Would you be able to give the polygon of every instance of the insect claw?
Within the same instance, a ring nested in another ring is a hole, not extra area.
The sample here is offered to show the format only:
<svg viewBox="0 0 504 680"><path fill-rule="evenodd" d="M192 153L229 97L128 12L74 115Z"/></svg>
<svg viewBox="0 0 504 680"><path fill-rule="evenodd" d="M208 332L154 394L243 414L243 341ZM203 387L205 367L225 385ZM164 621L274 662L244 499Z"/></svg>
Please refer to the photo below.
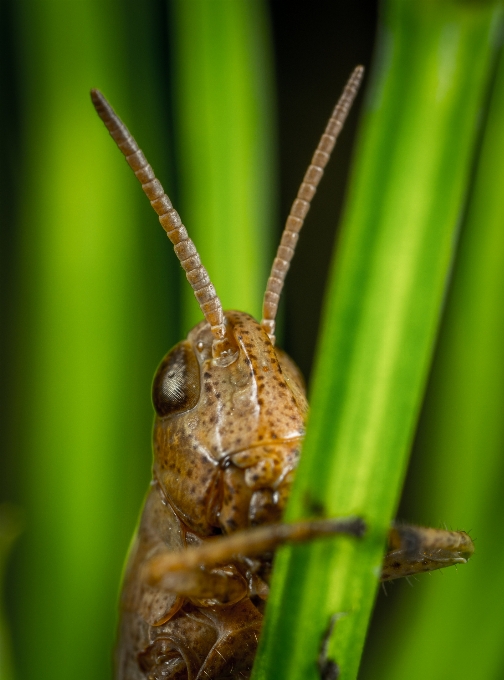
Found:
<svg viewBox="0 0 504 680"><path fill-rule="evenodd" d="M366 532L367 530L367 526L364 520L360 518L356 518L354 522L353 532L354 534L357 538L362 538Z"/></svg>

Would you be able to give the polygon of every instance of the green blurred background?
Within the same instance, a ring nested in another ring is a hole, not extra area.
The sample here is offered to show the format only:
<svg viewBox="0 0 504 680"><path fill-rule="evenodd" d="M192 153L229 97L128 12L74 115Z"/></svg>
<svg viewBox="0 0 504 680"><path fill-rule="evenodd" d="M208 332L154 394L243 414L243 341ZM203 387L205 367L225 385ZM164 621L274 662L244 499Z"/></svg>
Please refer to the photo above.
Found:
<svg viewBox="0 0 504 680"><path fill-rule="evenodd" d="M122 564L150 476L150 383L159 360L199 317L169 245L137 183L91 107L88 90L101 88L137 138L194 238L225 305L257 313L276 239L315 145L344 82L355 64L371 65L378 23L377 2L300 3L221 0L119 1L0 0L3 161L0 168L2 380L0 500L0 560L19 531L6 566L4 585L6 622L1 619L0 678L109 678L117 593ZM484 245L476 228L461 235L462 272L456 267L441 336L399 517L419 523L473 530L478 552L469 566L391 586L380 593L360 678L399 678L504 677L504 665L499 649L503 626L501 455L503 443L504 325L499 309L504 255L502 203L496 202ZM362 95L346 126L315 201L288 280L281 315L281 343L309 376L328 265L343 197ZM489 160L484 186L503 178L501 166ZM502 118L497 114L491 130L497 151ZM470 270L474 253L479 254L480 269ZM385 69L383 48L378 54L380 67ZM386 30L380 31L382 49L387 41ZM482 195L480 202L487 210L490 199Z"/></svg>

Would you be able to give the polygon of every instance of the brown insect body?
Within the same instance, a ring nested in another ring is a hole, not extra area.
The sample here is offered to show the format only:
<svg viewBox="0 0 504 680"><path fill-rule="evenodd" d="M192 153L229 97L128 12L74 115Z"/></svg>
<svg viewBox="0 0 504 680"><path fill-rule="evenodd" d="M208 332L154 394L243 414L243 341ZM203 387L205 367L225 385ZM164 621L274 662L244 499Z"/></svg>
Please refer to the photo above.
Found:
<svg viewBox="0 0 504 680"><path fill-rule="evenodd" d="M361 519L317 520L288 525L280 523L300 453L308 407L301 373L289 357L275 346L275 318L281 289L310 203L362 78L363 67L355 68L323 134L290 212L266 290L261 324L243 312L225 312L179 216L132 136L102 95L94 89L91 94L96 109L140 181L173 245L206 318L164 357L153 381L153 400L155 411L153 479L124 576L116 660L116 680L227 680L250 677L267 596L273 550L280 544L338 532L361 536L365 528ZM474 550L466 533L404 526L391 529L382 580L465 562Z"/></svg>
<svg viewBox="0 0 504 680"><path fill-rule="evenodd" d="M229 367L216 366L212 356L212 336L207 322L202 322L190 332L187 340L177 345L162 362L154 380L153 400L158 412L154 430L154 480L147 499L138 534L126 573L121 603L122 613L121 637L118 647L118 678L171 677L208 678L248 677L261 628L263 603L267 595L271 555L262 559L240 558L211 569L201 568L187 577L187 570L173 575L172 592L145 583L138 576L143 565L161 551L176 551L201 543L207 537L280 520L300 452L307 404L300 373L285 353L275 349L263 328L248 314L227 311L225 319L239 349L239 356Z"/></svg>

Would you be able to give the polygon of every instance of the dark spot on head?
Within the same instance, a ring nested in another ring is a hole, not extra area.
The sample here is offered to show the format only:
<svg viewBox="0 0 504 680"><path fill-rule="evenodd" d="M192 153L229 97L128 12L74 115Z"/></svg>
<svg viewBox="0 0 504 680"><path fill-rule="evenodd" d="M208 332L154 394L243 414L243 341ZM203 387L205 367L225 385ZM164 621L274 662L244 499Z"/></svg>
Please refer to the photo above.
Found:
<svg viewBox="0 0 504 680"><path fill-rule="evenodd" d="M205 391L207 392L211 392L212 390L212 385L208 383L206 383L205 386Z"/></svg>
<svg viewBox="0 0 504 680"><path fill-rule="evenodd" d="M212 376L211 375L209 372L205 372L204 374L204 378L208 379Z"/></svg>
<svg viewBox="0 0 504 680"><path fill-rule="evenodd" d="M221 397L221 393L219 392L215 394L216 399L218 399L218 401Z"/></svg>

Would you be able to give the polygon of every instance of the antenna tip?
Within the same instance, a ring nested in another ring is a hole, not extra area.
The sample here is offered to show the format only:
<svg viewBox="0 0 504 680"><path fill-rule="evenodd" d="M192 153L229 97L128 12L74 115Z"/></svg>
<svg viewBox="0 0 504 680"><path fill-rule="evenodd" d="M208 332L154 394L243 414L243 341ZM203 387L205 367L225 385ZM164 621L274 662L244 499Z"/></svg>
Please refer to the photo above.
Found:
<svg viewBox="0 0 504 680"><path fill-rule="evenodd" d="M110 109L110 106L104 95L102 94L100 90L94 88L90 90L90 94L91 100L96 110L97 110L99 114L101 109Z"/></svg>
<svg viewBox="0 0 504 680"><path fill-rule="evenodd" d="M353 74L352 72L351 80L356 80L359 82L361 81L365 71L365 67L362 65L357 65L354 69Z"/></svg>
<svg viewBox="0 0 504 680"><path fill-rule="evenodd" d="M107 124L107 120L115 115L112 108L103 94L97 89L94 88L90 90L90 95L92 103L95 109L102 120Z"/></svg>
<svg viewBox="0 0 504 680"><path fill-rule="evenodd" d="M107 100L105 98L104 96L99 89L93 88L90 91L91 101L92 99L93 104L101 103Z"/></svg>

